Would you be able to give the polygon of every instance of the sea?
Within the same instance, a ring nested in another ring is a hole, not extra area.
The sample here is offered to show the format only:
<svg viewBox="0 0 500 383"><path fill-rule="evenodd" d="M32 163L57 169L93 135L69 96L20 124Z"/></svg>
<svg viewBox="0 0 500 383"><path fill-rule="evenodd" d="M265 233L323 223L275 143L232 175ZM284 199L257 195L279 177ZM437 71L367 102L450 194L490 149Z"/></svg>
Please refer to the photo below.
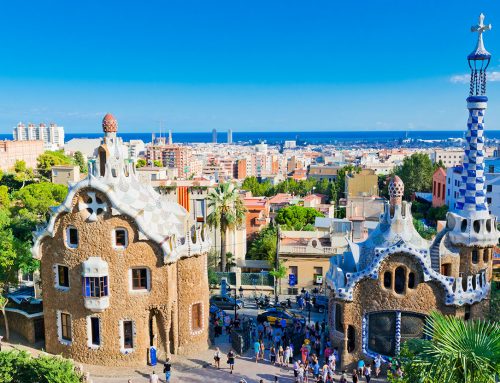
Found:
<svg viewBox="0 0 500 383"><path fill-rule="evenodd" d="M346 131L292 132L232 132L233 143L250 144L263 143L272 144L280 144L288 140L294 140L299 144L383 144L389 142L397 143L412 142L419 142L428 144L459 141L465 137L465 131L356 131L350 132ZM212 132L173 132L172 137L174 143L207 143L212 142ZM152 141L152 133L138 132L134 133L118 133L126 143L131 140L141 140L147 143ZM101 138L103 133L65 133L65 142L75 138ZM500 140L500 130L492 130L484 133L489 140ZM227 132L217 132L217 143L227 143ZM0 140L12 139L12 135L6 134L0 134ZM159 137L158 132L155 137Z"/></svg>

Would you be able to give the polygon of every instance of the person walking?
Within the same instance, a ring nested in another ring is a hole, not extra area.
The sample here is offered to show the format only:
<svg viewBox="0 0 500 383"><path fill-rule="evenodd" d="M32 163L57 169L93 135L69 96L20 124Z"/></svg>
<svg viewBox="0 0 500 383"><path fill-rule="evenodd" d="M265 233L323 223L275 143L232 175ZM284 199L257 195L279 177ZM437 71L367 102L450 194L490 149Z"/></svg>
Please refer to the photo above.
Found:
<svg viewBox="0 0 500 383"><path fill-rule="evenodd" d="M289 365L291 354L291 350L289 345L288 345L285 350L284 353L284 360L283 362L285 366L286 367L290 366Z"/></svg>
<svg viewBox="0 0 500 383"><path fill-rule="evenodd" d="M371 369L370 364L367 364L364 368L363 373L365 377L367 383L369 383L371 379Z"/></svg>
<svg viewBox="0 0 500 383"><path fill-rule="evenodd" d="M165 374L165 379L167 383L171 382L170 381L171 373L171 366L170 359L168 358L166 358L166 363L165 361L163 371Z"/></svg>
<svg viewBox="0 0 500 383"><path fill-rule="evenodd" d="M153 371L149 378L149 383L159 383L159 378L157 374Z"/></svg>
<svg viewBox="0 0 500 383"><path fill-rule="evenodd" d="M219 347L217 347L215 352L214 355L214 364L219 370L220 368L221 353Z"/></svg>
<svg viewBox="0 0 500 383"><path fill-rule="evenodd" d="M283 366L284 364L284 351L282 346L280 345L278 349L278 364L279 366Z"/></svg>
<svg viewBox="0 0 500 383"><path fill-rule="evenodd" d="M256 362L257 364L259 359L260 353L261 344L257 339L254 343L255 363Z"/></svg>
<svg viewBox="0 0 500 383"><path fill-rule="evenodd" d="M227 356L228 358L227 364L228 363L230 367L230 374L233 374L234 367L235 361L235 352L234 354L233 350L230 350Z"/></svg>
<svg viewBox="0 0 500 383"><path fill-rule="evenodd" d="M380 354L378 354L375 358L374 360L375 376L376 377L378 378L379 375L381 370L381 365L383 360Z"/></svg>
<svg viewBox="0 0 500 383"><path fill-rule="evenodd" d="M274 365L276 365L276 350L274 346L275 345L271 345L270 350L270 363Z"/></svg>
<svg viewBox="0 0 500 383"><path fill-rule="evenodd" d="M359 379L358 372L356 369L354 369L352 375L352 382L354 383L358 383Z"/></svg>
<svg viewBox="0 0 500 383"><path fill-rule="evenodd" d="M260 343L260 358L263 360L265 360L265 346L263 340L261 340Z"/></svg>

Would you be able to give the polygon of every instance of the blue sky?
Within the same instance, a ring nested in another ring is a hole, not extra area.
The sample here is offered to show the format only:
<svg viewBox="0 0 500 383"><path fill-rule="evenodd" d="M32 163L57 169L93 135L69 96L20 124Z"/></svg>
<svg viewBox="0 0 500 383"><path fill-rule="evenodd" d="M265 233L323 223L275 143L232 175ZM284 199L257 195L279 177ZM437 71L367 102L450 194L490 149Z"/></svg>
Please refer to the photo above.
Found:
<svg viewBox="0 0 500 383"><path fill-rule="evenodd" d="M386 130L465 130L467 114L465 107L468 85L453 78L467 73L466 55L475 47L476 37L468 30L482 11L494 29L485 35L486 48L493 54L491 70L496 81L489 82L490 103L486 121L488 129L500 129L500 3L491 0L455 1L420 0L338 1L331 0L297 1L249 0L109 1L46 1L4 2L0 15L0 133L9 133L16 122L56 122L66 127L67 132L98 132L103 114L110 111L117 117L121 132L156 131L161 119L174 131L208 131L213 128L237 131Z"/></svg>

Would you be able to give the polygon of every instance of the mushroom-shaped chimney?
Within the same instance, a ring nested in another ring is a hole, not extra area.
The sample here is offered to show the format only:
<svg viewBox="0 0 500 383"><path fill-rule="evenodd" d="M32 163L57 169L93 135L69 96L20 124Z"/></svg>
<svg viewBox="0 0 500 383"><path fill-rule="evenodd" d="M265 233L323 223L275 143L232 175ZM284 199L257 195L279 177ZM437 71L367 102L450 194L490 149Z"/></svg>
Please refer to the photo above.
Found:
<svg viewBox="0 0 500 383"><path fill-rule="evenodd" d="M402 198L404 194L404 184L400 177L396 175L391 180L388 186L389 193L390 199L390 205L393 206L397 205L401 205L402 201Z"/></svg>
<svg viewBox="0 0 500 383"><path fill-rule="evenodd" d="M102 123L102 126L104 133L116 133L117 131L118 125L117 121L112 114L108 113L104 116Z"/></svg>

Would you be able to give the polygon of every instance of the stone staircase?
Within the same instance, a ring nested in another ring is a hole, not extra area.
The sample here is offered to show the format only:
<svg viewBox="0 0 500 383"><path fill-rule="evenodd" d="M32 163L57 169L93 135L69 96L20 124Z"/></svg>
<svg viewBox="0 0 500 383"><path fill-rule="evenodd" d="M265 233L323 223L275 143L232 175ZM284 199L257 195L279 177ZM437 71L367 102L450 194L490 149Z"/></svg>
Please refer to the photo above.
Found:
<svg viewBox="0 0 500 383"><path fill-rule="evenodd" d="M447 229L442 229L436 236L431 246L430 250L431 266L433 270L439 273L440 271L440 245L442 240L444 236L447 232Z"/></svg>

